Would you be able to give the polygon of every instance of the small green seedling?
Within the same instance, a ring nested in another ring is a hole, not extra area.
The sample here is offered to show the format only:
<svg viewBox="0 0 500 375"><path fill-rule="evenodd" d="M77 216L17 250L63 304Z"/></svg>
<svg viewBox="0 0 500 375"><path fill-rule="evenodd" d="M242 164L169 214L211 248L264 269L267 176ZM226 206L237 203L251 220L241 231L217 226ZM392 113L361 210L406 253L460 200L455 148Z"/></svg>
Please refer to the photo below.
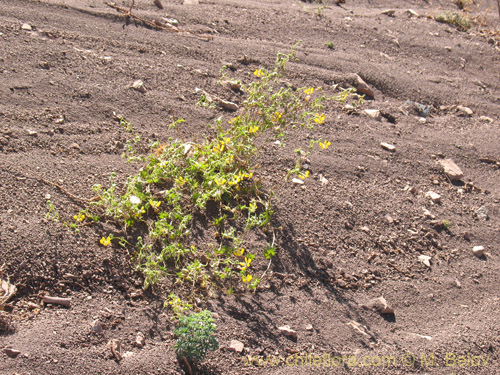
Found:
<svg viewBox="0 0 500 375"><path fill-rule="evenodd" d="M216 326L212 317L212 313L206 309L200 312L181 317L174 333L178 338L174 346L177 355L186 365L192 374L190 365L198 363L204 359L208 352L219 349L219 343L215 336L216 330Z"/></svg>

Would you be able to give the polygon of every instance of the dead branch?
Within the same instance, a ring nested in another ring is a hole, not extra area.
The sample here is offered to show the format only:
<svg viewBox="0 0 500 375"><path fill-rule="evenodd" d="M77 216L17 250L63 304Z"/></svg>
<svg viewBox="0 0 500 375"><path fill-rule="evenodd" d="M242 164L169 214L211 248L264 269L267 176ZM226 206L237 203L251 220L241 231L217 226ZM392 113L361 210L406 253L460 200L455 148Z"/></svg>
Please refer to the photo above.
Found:
<svg viewBox="0 0 500 375"><path fill-rule="evenodd" d="M44 296L43 295L42 300L45 304L56 304L60 305L67 306L69 307L71 304L71 299L69 298L54 297L48 296Z"/></svg>
<svg viewBox="0 0 500 375"><path fill-rule="evenodd" d="M106 5L116 10L121 13L120 16L128 19L132 19L137 22L148 27L156 30L167 31L175 32L180 34L184 34L198 38L204 41L208 41L213 38L210 36L197 34L187 31L180 30L179 28L168 23L163 22L156 20L151 21L138 16L132 13L132 9L134 5L134 0L132 0L132 3L129 9L119 6L115 3L111 2L107 2Z"/></svg>
<svg viewBox="0 0 500 375"><path fill-rule="evenodd" d="M64 194L70 198L75 201L84 202L90 202L98 200L98 196L90 199L80 197L73 194L68 191L58 184L54 182L45 179L39 176L35 176L37 175L31 171L26 170L23 168L18 166L14 166L8 162L4 162L10 166L10 170L4 169L10 172L15 171L21 171L23 175L24 175L28 178L38 180L46 184L54 187L60 190Z"/></svg>

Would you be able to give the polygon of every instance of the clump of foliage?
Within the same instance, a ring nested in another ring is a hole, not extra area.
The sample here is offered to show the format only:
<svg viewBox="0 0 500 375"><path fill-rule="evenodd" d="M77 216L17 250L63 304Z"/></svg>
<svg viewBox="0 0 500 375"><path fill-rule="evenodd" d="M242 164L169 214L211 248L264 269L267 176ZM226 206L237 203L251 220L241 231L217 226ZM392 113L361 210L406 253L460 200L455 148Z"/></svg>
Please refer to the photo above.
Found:
<svg viewBox="0 0 500 375"><path fill-rule="evenodd" d="M467 31L472 25L471 21L465 14L457 12L453 12L451 13L446 13L440 14L435 17L436 21L449 24L455 27L461 31Z"/></svg>
<svg viewBox="0 0 500 375"><path fill-rule="evenodd" d="M174 332L177 338L174 348L178 357L192 364L202 361L209 351L218 350L219 344L215 336L216 328L211 312L206 309L200 312L181 317Z"/></svg>
<svg viewBox="0 0 500 375"><path fill-rule="evenodd" d="M153 143L149 155L137 155L132 144L128 144L127 159L142 163L140 170L128 178L123 188L119 186L112 175L111 186L93 185L98 197L88 209L75 216L75 224L82 226L88 220L106 219L120 225L128 239L105 233L99 242L104 247L120 244L130 250L145 278L144 283L145 289L166 278L173 278L177 284L183 284L184 296L196 290L211 294L214 288L230 293L236 290L256 290L261 278L255 272L259 264L264 268L276 254L271 219L274 212L272 204L273 192L262 186L258 161L259 147L256 139L265 135L284 140L287 134L297 128L312 128L325 122L325 115L322 111L325 99L320 88L306 87L296 89L282 83L281 78L289 61L295 58L295 51L293 47L290 54L278 54L273 70L255 69L253 82L240 86L246 96L238 115L225 121L221 117L209 128L210 134L196 141L169 138L167 143ZM172 294L166 303L179 318L191 308L191 304ZM257 231L269 241L261 249L250 248L247 242L250 233ZM204 224L202 229L213 235L213 243L199 243L193 229L199 230L200 221L211 223L208 229ZM306 180L310 171L303 170L300 160L287 176ZM327 140L318 139L310 142L309 153L315 148L326 151L331 143ZM349 89L330 99L344 103L353 94ZM184 119L172 120L171 128L180 127ZM133 128L123 120L121 125L129 129ZM297 149L299 156L305 152Z"/></svg>

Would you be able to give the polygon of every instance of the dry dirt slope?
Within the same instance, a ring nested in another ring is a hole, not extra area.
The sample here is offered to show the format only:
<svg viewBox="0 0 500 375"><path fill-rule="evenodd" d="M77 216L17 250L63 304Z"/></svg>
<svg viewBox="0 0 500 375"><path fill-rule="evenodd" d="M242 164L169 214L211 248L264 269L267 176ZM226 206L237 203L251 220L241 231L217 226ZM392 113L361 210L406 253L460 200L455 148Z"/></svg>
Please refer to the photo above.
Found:
<svg viewBox="0 0 500 375"><path fill-rule="evenodd" d="M161 296L140 292L141 276L135 273L125 251L101 248L97 240L110 226L85 228L78 236L60 224L45 220L48 196L65 220L79 210L81 202L58 190L55 183L74 195L90 198L92 183L106 183L112 170L122 180L136 168L119 157L129 136L113 119L113 112L124 114L143 138L165 140L169 134L165 127L170 112L187 120L181 132L186 139L206 131L206 124L225 112L196 107L198 87L239 103L243 97L216 85L222 63L234 64L234 77L248 82L259 65L270 67L276 55L300 40L299 61L290 65L287 80L296 86L320 86L333 93L333 85L356 72L375 90L375 100L366 102L362 109L378 109L395 117L395 123L347 113L334 104L326 109L327 121L314 135L333 140L329 153L311 156L311 178L302 190L289 185L279 191L276 199L279 253L261 290L254 295L226 297L199 302L199 306L217 312L218 335L222 348L207 359L203 372L218 374L344 373L349 374L496 374L499 367L499 217L500 103L498 38L480 36L475 28L468 34L426 17L410 16L408 8L424 16L457 9L448 1L349 1L340 8L331 3L317 14L318 6L291 1L202 1L198 6L187 6L178 1L163 1L164 9L160 11L149 1L136 1L136 14L150 19L177 18L180 29L209 37L207 42L192 35L154 31L132 23L126 26L102 0L3 0L0 13L0 262L19 291L7 308L15 329L0 332L0 348L11 347L22 352L14 359L1 352L0 374L157 374L182 373L173 353L172 323L163 308ZM259 368L243 364L243 355L285 357L296 352L304 354L341 354L376 363L378 356L393 354L398 361L390 366ZM270 147L261 164L269 171L269 182L278 181L293 162L292 156ZM442 157L452 158L465 172L464 184L451 184L436 163ZM396 312L394 322L360 306L372 298L383 295ZM29 302L40 305L41 292L72 298L72 308L30 307ZM424 123L403 105L409 99L432 107ZM121 340L123 350L131 355L116 363L105 344L111 339ZM280 335L276 328L287 323L299 333L296 342ZM240 355L225 348L233 338L245 343L245 352ZM452 356L470 355L484 360L459 366ZM450 223L449 231L440 229L422 210ZM292 148L308 142L310 134L300 134L290 141ZM472 255L472 246L483 245L488 253L482 260ZM141 349L132 346L138 331L145 333L146 345ZM146 94L128 88L137 78L145 81ZM441 203L432 204L424 194L431 189L441 195ZM430 269L417 260L421 254L432 256ZM381 141L396 145L395 154L380 148ZM91 327L96 320L102 324L103 332L95 335ZM486 20L492 28L498 21L492 11ZM470 116L452 106L467 106L474 112ZM394 18L380 13L389 7L395 10ZM487 220L476 212L481 206L488 212ZM415 355L415 363L407 362L404 353ZM493 0L483 2L483 9L496 5ZM248 65L241 63L244 54L253 61ZM24 22L32 26L32 31L21 29ZM435 355L436 363L421 361ZM330 181L322 186L320 173Z"/></svg>

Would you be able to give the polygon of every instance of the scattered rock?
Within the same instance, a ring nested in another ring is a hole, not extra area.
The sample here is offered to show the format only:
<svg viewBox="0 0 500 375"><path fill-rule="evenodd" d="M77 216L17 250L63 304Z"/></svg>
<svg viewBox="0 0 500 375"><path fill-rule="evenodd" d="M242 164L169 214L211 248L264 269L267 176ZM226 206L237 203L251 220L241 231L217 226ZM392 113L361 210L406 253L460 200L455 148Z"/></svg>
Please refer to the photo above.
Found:
<svg viewBox="0 0 500 375"><path fill-rule="evenodd" d="M72 143L69 147L71 149L78 150L76 151L81 151L81 150L80 146L76 143Z"/></svg>
<svg viewBox="0 0 500 375"><path fill-rule="evenodd" d="M372 98L376 97L373 91L368 85L358 74L354 74L354 88L356 88L357 92L363 94L364 94Z"/></svg>
<svg viewBox="0 0 500 375"><path fill-rule="evenodd" d="M292 181L293 183L298 184L304 184L304 181L301 179L297 178L293 178Z"/></svg>
<svg viewBox="0 0 500 375"><path fill-rule="evenodd" d="M328 184L329 183L328 179L326 179L321 173L319 176L319 179L322 185L324 186Z"/></svg>
<svg viewBox="0 0 500 375"><path fill-rule="evenodd" d="M24 23L21 27L22 30L28 31L32 31L33 29L31 25L27 23Z"/></svg>
<svg viewBox="0 0 500 375"><path fill-rule="evenodd" d="M143 333L142 332L138 332L135 340L134 345L135 346L139 348L143 348L145 344L145 337Z"/></svg>
<svg viewBox="0 0 500 375"><path fill-rule="evenodd" d="M456 281L454 281L457 288L461 288L462 286L461 282L457 279L454 280Z"/></svg>
<svg viewBox="0 0 500 375"><path fill-rule="evenodd" d="M184 0L183 3L183 5L199 5L199 0Z"/></svg>
<svg viewBox="0 0 500 375"><path fill-rule="evenodd" d="M374 310L380 314L394 314L394 309L390 307L384 297L379 297L371 300L365 305L363 307Z"/></svg>
<svg viewBox="0 0 500 375"><path fill-rule="evenodd" d="M18 350L11 348L4 348L3 351L6 355L12 358L14 358L18 356L21 352Z"/></svg>
<svg viewBox="0 0 500 375"><path fill-rule="evenodd" d="M396 10L392 9L389 9L382 11L381 14L386 15L390 17L395 17Z"/></svg>
<svg viewBox="0 0 500 375"><path fill-rule="evenodd" d="M314 329L312 325L311 324L307 324L305 327L306 331L313 331Z"/></svg>
<svg viewBox="0 0 500 375"><path fill-rule="evenodd" d="M236 92L240 92L241 90L241 86L238 82L230 80L223 80L221 83L222 86L232 90Z"/></svg>
<svg viewBox="0 0 500 375"><path fill-rule="evenodd" d="M436 203L440 202L441 198L441 196L437 193L433 191L428 191L425 195L425 197L427 197L431 199L434 203Z"/></svg>
<svg viewBox="0 0 500 375"><path fill-rule="evenodd" d="M396 151L396 147L393 145L383 142L381 144L380 142L380 146L384 149L391 152L395 152Z"/></svg>
<svg viewBox="0 0 500 375"><path fill-rule="evenodd" d="M435 216L427 209L423 207L422 208L424 217L431 219L435 219Z"/></svg>
<svg viewBox="0 0 500 375"><path fill-rule="evenodd" d="M65 117L62 115L60 116L56 119L53 121L57 124L63 124L65 121Z"/></svg>
<svg viewBox="0 0 500 375"><path fill-rule="evenodd" d="M373 338L368 332L368 328L365 326L353 320L345 324L351 327L356 331L361 334Z"/></svg>
<svg viewBox="0 0 500 375"><path fill-rule="evenodd" d="M121 361L122 357L123 359L121 352L121 344L120 340L115 339L111 339L108 343L107 346L110 350L112 354L117 361Z"/></svg>
<svg viewBox="0 0 500 375"><path fill-rule="evenodd" d="M369 233L370 231L369 227L367 226L364 226L360 227L360 230L366 233Z"/></svg>
<svg viewBox="0 0 500 375"><path fill-rule="evenodd" d="M244 349L244 344L241 342L237 340L231 340L229 347L229 349L233 351L238 353L242 353Z"/></svg>
<svg viewBox="0 0 500 375"><path fill-rule="evenodd" d="M482 246L474 246L472 250L474 255L478 257L479 258L483 256L485 251L484 247Z"/></svg>
<svg viewBox="0 0 500 375"><path fill-rule="evenodd" d="M381 119L380 115L380 111L376 109L365 109L363 112L367 115L371 117L379 120Z"/></svg>
<svg viewBox="0 0 500 375"><path fill-rule="evenodd" d="M7 280L0 278L0 306L2 306L5 304L16 294L17 290L16 286L12 284Z"/></svg>
<svg viewBox="0 0 500 375"><path fill-rule="evenodd" d="M421 16L418 13L412 9L408 9L406 12L411 16L417 17L417 18Z"/></svg>
<svg viewBox="0 0 500 375"><path fill-rule="evenodd" d="M430 106L416 102L409 100L407 100L404 105L403 109L408 111L418 116L418 117L425 118L430 114Z"/></svg>
<svg viewBox="0 0 500 375"><path fill-rule="evenodd" d="M98 320L94 320L91 325L92 328L92 332L95 334L101 334L103 330L103 328L102 323Z"/></svg>
<svg viewBox="0 0 500 375"><path fill-rule="evenodd" d="M484 205L477 209L475 213L477 218L484 220L489 220L488 210L487 209Z"/></svg>
<svg viewBox="0 0 500 375"><path fill-rule="evenodd" d="M291 329L289 325L285 325L285 326L278 327L278 329L283 335L294 338L297 338L297 332Z"/></svg>
<svg viewBox="0 0 500 375"><path fill-rule="evenodd" d="M32 136L36 136L38 135L37 131L31 130L32 129L28 129L26 130L28 135Z"/></svg>
<svg viewBox="0 0 500 375"><path fill-rule="evenodd" d="M137 91L142 93L146 93L146 89L142 80L137 80L132 84L131 88L135 89Z"/></svg>
<svg viewBox="0 0 500 375"><path fill-rule="evenodd" d="M494 120L492 118L485 116L480 116L480 118L479 119L484 122L493 123Z"/></svg>
<svg viewBox="0 0 500 375"><path fill-rule="evenodd" d="M428 267L430 268L431 266L430 262L431 258L430 256L424 255L420 255L419 257L418 255L418 260Z"/></svg>
<svg viewBox="0 0 500 375"><path fill-rule="evenodd" d="M385 214L385 219L388 224L392 224L394 223L394 219L388 214L386 216Z"/></svg>
<svg viewBox="0 0 500 375"><path fill-rule="evenodd" d="M160 0L155 0L153 1L154 5L155 5L160 9L164 9L164 8Z"/></svg>
<svg viewBox="0 0 500 375"><path fill-rule="evenodd" d="M232 102L221 99L217 99L217 102L220 106L229 111L235 111L239 108L237 104Z"/></svg>
<svg viewBox="0 0 500 375"><path fill-rule="evenodd" d="M439 162L443 168L444 172L450 180L455 181L461 180L464 176L464 175L461 169L456 165L452 159L444 159L439 161Z"/></svg>
<svg viewBox="0 0 500 375"><path fill-rule="evenodd" d="M459 112L461 112L462 115L471 116L473 115L473 112L469 107L461 106L460 105L456 107Z"/></svg>
<svg viewBox="0 0 500 375"><path fill-rule="evenodd" d="M46 69L46 70L50 69L50 64L47 62L40 62L39 65L42 69Z"/></svg>

